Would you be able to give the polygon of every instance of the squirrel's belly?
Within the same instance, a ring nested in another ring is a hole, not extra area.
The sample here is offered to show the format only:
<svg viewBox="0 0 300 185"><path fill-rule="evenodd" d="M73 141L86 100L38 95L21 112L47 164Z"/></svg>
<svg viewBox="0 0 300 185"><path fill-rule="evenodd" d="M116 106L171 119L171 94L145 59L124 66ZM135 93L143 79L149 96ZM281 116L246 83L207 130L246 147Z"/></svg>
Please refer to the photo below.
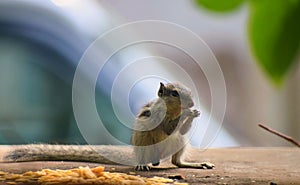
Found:
<svg viewBox="0 0 300 185"><path fill-rule="evenodd" d="M149 132L150 136L150 137L153 142L152 144L155 144L165 140L170 135L168 135L164 132L161 130L154 130Z"/></svg>
<svg viewBox="0 0 300 185"><path fill-rule="evenodd" d="M162 131L157 130L154 130L150 131L145 131L141 132L137 131L133 133L132 138L132 144L136 146L147 146L155 144L160 142L166 139L169 135L168 135Z"/></svg>

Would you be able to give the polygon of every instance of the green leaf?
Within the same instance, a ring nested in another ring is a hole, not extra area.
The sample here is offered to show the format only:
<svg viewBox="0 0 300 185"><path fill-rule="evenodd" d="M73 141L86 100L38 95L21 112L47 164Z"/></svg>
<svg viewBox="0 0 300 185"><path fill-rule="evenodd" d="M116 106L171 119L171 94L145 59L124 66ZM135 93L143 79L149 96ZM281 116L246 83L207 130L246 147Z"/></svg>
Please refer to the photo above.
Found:
<svg viewBox="0 0 300 185"><path fill-rule="evenodd" d="M220 12L227 12L235 9L241 5L244 1L245 0L195 0L198 5L203 7L209 10Z"/></svg>
<svg viewBox="0 0 300 185"><path fill-rule="evenodd" d="M280 84L291 67L296 60L297 55L299 54L300 32L300 0L250 0L250 12L249 23L248 25L251 48L258 62L264 70L276 84Z"/></svg>

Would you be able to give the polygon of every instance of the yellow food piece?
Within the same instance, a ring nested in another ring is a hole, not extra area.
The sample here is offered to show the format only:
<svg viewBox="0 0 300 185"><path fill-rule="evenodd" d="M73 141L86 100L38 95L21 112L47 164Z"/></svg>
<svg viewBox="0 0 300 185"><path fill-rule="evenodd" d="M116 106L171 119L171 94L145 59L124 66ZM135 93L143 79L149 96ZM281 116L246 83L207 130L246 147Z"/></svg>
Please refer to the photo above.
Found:
<svg viewBox="0 0 300 185"><path fill-rule="evenodd" d="M49 185L70 184L74 185L79 184L84 184L107 185L160 185L175 184L179 185L181 183L177 183L170 179L158 177L149 178L131 175L123 173L116 173L104 172L104 167L100 166L95 168L83 167L76 168L68 170L58 170L44 169L40 171L33 172L31 171L20 174L8 173L0 171L0 179L8 184L13 185L19 183L32 183L37 182L42 185Z"/></svg>

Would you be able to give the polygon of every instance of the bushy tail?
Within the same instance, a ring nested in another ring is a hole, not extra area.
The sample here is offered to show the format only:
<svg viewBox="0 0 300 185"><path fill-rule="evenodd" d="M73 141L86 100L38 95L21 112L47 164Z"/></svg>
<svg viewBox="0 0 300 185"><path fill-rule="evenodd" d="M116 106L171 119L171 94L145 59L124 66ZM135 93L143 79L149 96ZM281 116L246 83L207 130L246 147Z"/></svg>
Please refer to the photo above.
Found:
<svg viewBox="0 0 300 185"><path fill-rule="evenodd" d="M72 161L93 162L107 164L119 164L119 163L129 165L134 163L134 161L131 147L122 146L104 145L60 145L38 144L33 144L29 145L20 145L4 146L0 146L0 162L10 162L33 161Z"/></svg>

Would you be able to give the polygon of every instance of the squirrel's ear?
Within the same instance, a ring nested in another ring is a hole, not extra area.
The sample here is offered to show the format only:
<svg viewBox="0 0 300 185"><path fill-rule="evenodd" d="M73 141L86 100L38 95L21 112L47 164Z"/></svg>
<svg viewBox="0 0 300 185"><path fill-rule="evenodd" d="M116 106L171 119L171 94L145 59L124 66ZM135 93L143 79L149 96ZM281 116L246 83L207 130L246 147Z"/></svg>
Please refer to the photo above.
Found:
<svg viewBox="0 0 300 185"><path fill-rule="evenodd" d="M165 89L165 85L161 82L160 83L160 87L158 92L158 96L161 97L162 97L164 93L166 88Z"/></svg>

